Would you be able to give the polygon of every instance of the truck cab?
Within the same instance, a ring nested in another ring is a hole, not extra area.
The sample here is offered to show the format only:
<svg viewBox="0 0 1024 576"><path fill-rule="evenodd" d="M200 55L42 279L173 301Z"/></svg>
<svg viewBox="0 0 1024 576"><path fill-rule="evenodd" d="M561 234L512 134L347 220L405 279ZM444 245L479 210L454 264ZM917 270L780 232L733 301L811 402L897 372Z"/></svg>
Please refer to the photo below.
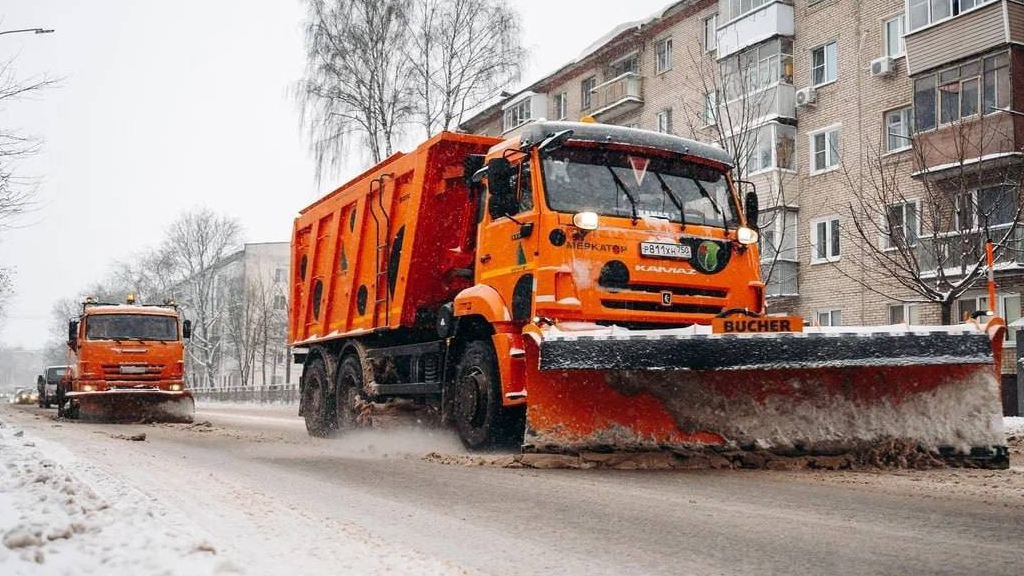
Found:
<svg viewBox="0 0 1024 576"><path fill-rule="evenodd" d="M477 288L456 301L457 315L471 314L482 307L480 286L490 286L508 307L510 321L573 321L634 327L673 327L710 323L713 318L732 309L757 314L763 313L764 285L761 280L756 231L757 194L748 194L745 207L740 203L731 174L731 158L721 149L660 134L598 124L539 122L529 127L519 138L503 142L490 150L475 178L487 184L476 248L475 276Z"/></svg>

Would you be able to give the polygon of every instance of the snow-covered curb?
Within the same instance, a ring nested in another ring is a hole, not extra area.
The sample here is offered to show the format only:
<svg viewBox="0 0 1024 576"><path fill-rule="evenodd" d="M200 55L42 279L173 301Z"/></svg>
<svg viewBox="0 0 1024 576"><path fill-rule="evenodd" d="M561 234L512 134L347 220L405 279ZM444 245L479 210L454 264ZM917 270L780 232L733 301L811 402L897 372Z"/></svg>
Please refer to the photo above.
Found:
<svg viewBox="0 0 1024 576"><path fill-rule="evenodd" d="M0 423L0 575L123 574L139 575L158 574L221 574L242 572L234 563L218 556L215 547L184 520L162 508L151 498L111 474L81 461L58 444L29 437L17 428Z"/></svg>

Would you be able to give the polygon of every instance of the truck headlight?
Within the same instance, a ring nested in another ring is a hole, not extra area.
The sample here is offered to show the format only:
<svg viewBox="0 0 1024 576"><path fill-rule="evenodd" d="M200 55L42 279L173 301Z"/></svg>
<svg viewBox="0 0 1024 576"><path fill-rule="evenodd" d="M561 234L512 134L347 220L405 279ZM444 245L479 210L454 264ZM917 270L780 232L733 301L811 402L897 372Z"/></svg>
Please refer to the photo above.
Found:
<svg viewBox="0 0 1024 576"><path fill-rule="evenodd" d="M171 391L180 391L183 387L179 384L172 384L167 388Z"/></svg>
<svg viewBox="0 0 1024 576"><path fill-rule="evenodd" d="M740 244L745 245L750 245L758 243L758 233L750 228L744 227L740 227L737 231L737 239Z"/></svg>
<svg viewBox="0 0 1024 576"><path fill-rule="evenodd" d="M83 386L83 391L87 392L91 392L96 390L95 386L93 385L88 385L88 384Z"/></svg>
<svg viewBox="0 0 1024 576"><path fill-rule="evenodd" d="M599 218L597 213L593 212L578 212L573 217L573 224L578 228L585 230L596 230L599 225Z"/></svg>

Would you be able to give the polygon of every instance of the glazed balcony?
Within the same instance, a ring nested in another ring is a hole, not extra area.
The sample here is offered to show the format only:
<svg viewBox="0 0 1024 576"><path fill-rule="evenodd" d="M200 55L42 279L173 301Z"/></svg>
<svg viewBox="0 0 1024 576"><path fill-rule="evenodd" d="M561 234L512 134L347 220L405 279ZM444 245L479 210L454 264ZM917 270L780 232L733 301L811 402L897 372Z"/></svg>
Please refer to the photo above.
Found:
<svg viewBox="0 0 1024 576"><path fill-rule="evenodd" d="M760 6L748 8L749 0L720 0L719 7L720 20L717 33L717 58L721 59L776 36L794 36L794 9L791 2L776 0L763 1ZM757 5L759 0L754 0L752 4Z"/></svg>
<svg viewBox="0 0 1024 576"><path fill-rule="evenodd" d="M1024 43L1024 2L1017 0L997 0L918 28L909 32L905 37L908 71L911 76L991 50L997 47L1014 43Z"/></svg>

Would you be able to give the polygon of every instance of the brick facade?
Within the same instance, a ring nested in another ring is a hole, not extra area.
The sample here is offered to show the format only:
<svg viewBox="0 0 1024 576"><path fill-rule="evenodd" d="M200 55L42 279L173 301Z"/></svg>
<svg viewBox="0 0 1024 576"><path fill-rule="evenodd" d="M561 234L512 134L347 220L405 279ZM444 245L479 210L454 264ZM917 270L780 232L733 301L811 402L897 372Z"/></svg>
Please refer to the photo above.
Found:
<svg viewBox="0 0 1024 576"><path fill-rule="evenodd" d="M913 106L914 86L905 56L895 57L893 74L871 75L872 62L885 54L885 22L904 13L904 0L797 0L793 2L769 2L730 21L718 21L718 35L743 27L743 20L774 10L791 18L793 32L766 37L792 40L792 82L785 89L791 92L812 85L812 51L835 41L837 67L834 80L816 87L816 105L783 109L771 120L783 126L795 126L795 170L771 169L749 175L762 193L762 208L773 199L796 210L795 260L797 295L769 298L769 311L795 313L816 321L818 311L840 310L843 325L884 325L890 322L889 304L921 298L905 288L884 285L866 271L864 248L850 232L849 212L852 190L862 183L885 142L885 112ZM549 118L557 118L556 96L566 94L566 119L575 120L598 111L582 107L582 81L594 77L598 85L615 78L615 63L635 52L638 59L636 72L642 80L642 103L602 112L598 121L653 130L659 129L659 114L671 109L673 133L705 141L715 141L715 130L706 127L702 117L706 86L715 84L717 52L704 50L704 20L720 12L718 0L683 0L643 23L619 31L594 50L524 90L548 97ZM812 261L812 223L830 215L840 218L840 256L822 264ZM839 127L839 162L837 168L812 174L812 135L831 127ZM495 135L515 133L503 126L500 103L484 111L465 124L464 130ZM908 165L900 177L901 192L909 198L924 192L921 180L910 175L909 149L885 157ZM1005 273L998 278L1000 294L1024 294L1024 276ZM940 306L921 302L916 311L920 324L940 324ZM657 48L669 37L672 42L671 69L657 71ZM1009 341L1004 370L1013 371L1014 343ZM1010 74L1018 91L1022 85L1018 75ZM1019 298L1010 314L1020 316ZM775 87L775 97L780 99L784 89ZM978 294L984 294L984 283L977 284Z"/></svg>

